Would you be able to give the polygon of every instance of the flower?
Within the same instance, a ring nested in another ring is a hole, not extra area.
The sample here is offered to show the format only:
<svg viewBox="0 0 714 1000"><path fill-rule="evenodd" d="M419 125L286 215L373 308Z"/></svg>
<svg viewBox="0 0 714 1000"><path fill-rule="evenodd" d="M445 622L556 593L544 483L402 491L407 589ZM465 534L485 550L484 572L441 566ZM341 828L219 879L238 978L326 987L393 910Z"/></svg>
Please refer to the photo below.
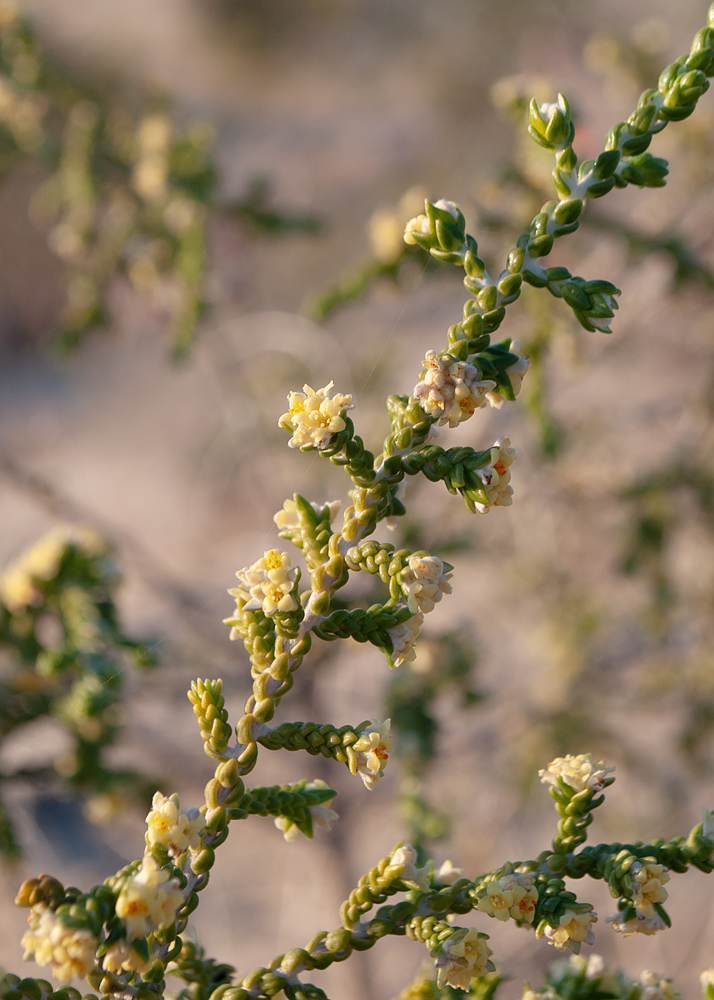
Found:
<svg viewBox="0 0 714 1000"><path fill-rule="evenodd" d="M532 923L534 918L536 904L538 900L538 893L534 886L534 880L532 874L507 874L488 883L486 887L486 894L478 900L477 908L491 916L503 921L507 920L509 916L517 920Z"/></svg>
<svg viewBox="0 0 714 1000"><path fill-rule="evenodd" d="M607 768L602 760L595 764L590 753L574 756L569 754L564 757L556 758L548 764L547 768L539 771L539 777L544 784L550 784L557 787L559 779L574 790L576 794L588 789L599 793L612 779L607 779L607 774L614 771L614 767Z"/></svg>
<svg viewBox="0 0 714 1000"><path fill-rule="evenodd" d="M292 432L292 436L288 443L291 448L315 448L322 450L328 447L333 436L345 429L346 425L342 415L346 410L353 408L351 395L336 393L332 398L328 395L334 384L331 380L327 385L316 391L306 384L303 388L303 392L292 392L288 394L289 410L279 418L278 425L284 429Z"/></svg>
<svg viewBox="0 0 714 1000"><path fill-rule="evenodd" d="M567 947L577 954L579 952L581 943L595 944L595 936L591 926L597 921L597 915L591 907L586 906L578 909L567 908L559 918L557 925L545 927L545 935L549 942L561 951Z"/></svg>
<svg viewBox="0 0 714 1000"><path fill-rule="evenodd" d="M410 220L406 225L404 233L404 242L409 245L413 245L417 243L415 236L430 236L431 232L429 220L425 214L420 214Z"/></svg>
<svg viewBox="0 0 714 1000"><path fill-rule="evenodd" d="M702 826L702 835L706 837L714 842L714 811L710 811L706 809L703 809Z"/></svg>
<svg viewBox="0 0 714 1000"><path fill-rule="evenodd" d="M401 585L407 600L409 609L414 615L418 612L427 613L434 609L435 604L439 602L444 594L450 594L452 589L449 583L452 574L441 560L435 556L415 554L410 557L407 566L401 574Z"/></svg>
<svg viewBox="0 0 714 1000"><path fill-rule="evenodd" d="M463 869L458 867L453 866L452 862L447 859L443 863L435 875L434 880L437 884L447 885L451 885L463 877Z"/></svg>
<svg viewBox="0 0 714 1000"><path fill-rule="evenodd" d="M486 943L486 935L480 933L475 929L459 929L452 937L443 942L440 952L435 961L435 967L438 971L437 984L441 989L446 985L468 990L472 978L483 975L487 971L489 957L492 953Z"/></svg>
<svg viewBox="0 0 714 1000"><path fill-rule="evenodd" d="M416 653L415 647L424 618L423 613L419 612L405 621L386 630L393 644L393 651L388 658L390 667L398 666L405 660L409 661L414 660Z"/></svg>
<svg viewBox="0 0 714 1000"><path fill-rule="evenodd" d="M413 396L427 413L438 417L440 425L448 423L451 428L472 416L476 408L484 405L485 394L496 387L496 383L491 380L482 380L482 372L475 366L467 362L457 360L448 354L440 357L430 349L426 354L423 364L426 370L423 379L414 387Z"/></svg>
<svg viewBox="0 0 714 1000"><path fill-rule="evenodd" d="M515 397L519 394L523 378L529 367L530 363L529 359L527 355L520 355L521 344L519 340L515 339L510 342L509 353L518 355L517 360L504 370L509 377ZM490 406L498 409L502 408L506 400L498 391L488 391L485 396Z"/></svg>
<svg viewBox="0 0 714 1000"><path fill-rule="evenodd" d="M491 506L509 506L512 502L513 488L509 485L511 476L509 466L513 463L516 454L515 449L510 446L510 438L501 436L494 444L490 451L489 461L475 471L481 480L488 498L487 505L476 501L475 506L482 513L487 513Z"/></svg>
<svg viewBox="0 0 714 1000"><path fill-rule="evenodd" d="M21 942L24 949L24 960L33 960L40 965L52 965L52 976L64 984L76 977L85 977L95 966L95 952L99 942L88 929L72 928L65 925L55 912L43 904L38 904L31 907L27 920L30 929L24 935Z"/></svg>
<svg viewBox="0 0 714 1000"><path fill-rule="evenodd" d="M166 847L170 856L177 857L188 849L197 850L201 842L201 834L205 827L205 822L198 809L194 808L184 811L179 808L179 800L177 794L167 797L157 791L152 798L152 809L145 818L148 827L145 837L148 848L160 843Z"/></svg>
<svg viewBox="0 0 714 1000"><path fill-rule="evenodd" d="M395 849L392 853L388 869L397 869L393 874L414 887L426 891L430 888L429 865L418 869L415 865L417 857L416 851L410 843Z"/></svg>
<svg viewBox="0 0 714 1000"><path fill-rule="evenodd" d="M640 980L642 988L639 994L639 1000L678 1000L679 995L674 990L671 980L659 977L655 972L643 971Z"/></svg>
<svg viewBox="0 0 714 1000"><path fill-rule="evenodd" d="M652 935L661 930L666 929L666 924L660 915L656 913L653 917L637 916L630 919L625 919L623 911L606 920L612 924L612 928L615 932L622 933L625 937L635 933L639 933L647 935Z"/></svg>
<svg viewBox="0 0 714 1000"><path fill-rule="evenodd" d="M125 885L119 893L114 911L125 925L129 939L144 937L160 927L169 926L174 922L177 910L184 904L183 894L178 887L178 881L170 876L167 870L160 867L152 855L145 855L138 871Z"/></svg>
<svg viewBox="0 0 714 1000"><path fill-rule="evenodd" d="M244 601L243 610L261 610L266 615L273 615L277 612L291 612L296 610L298 606L295 594L298 578L298 567L292 567L289 554L276 548L265 552L263 557L250 566L235 572L241 586L228 590L231 595Z"/></svg>
<svg viewBox="0 0 714 1000"><path fill-rule="evenodd" d="M300 527L296 501L291 498L284 500L283 508L274 515L274 521L281 533L292 531ZM326 505L329 509L329 514L328 523L331 524L341 505L341 501L330 501L326 504L310 503L314 511L319 515Z"/></svg>
<svg viewBox="0 0 714 1000"><path fill-rule="evenodd" d="M117 973L124 971L134 971L142 973L148 970L152 964L153 958L145 959L138 952L127 940L121 940L116 942L107 949L103 959L102 966L107 971Z"/></svg>
<svg viewBox="0 0 714 1000"><path fill-rule="evenodd" d="M636 861L631 867L629 872L634 902L638 916L647 919L651 919L656 916L655 903L663 903L668 897L668 893L663 884L670 880L667 867L659 864L642 864Z"/></svg>
<svg viewBox="0 0 714 1000"><path fill-rule="evenodd" d="M369 221L369 234L373 252L378 261L389 264L397 260L402 254L405 222L423 207L427 193L423 188L416 186L406 191L400 199L396 209L382 209L375 212Z"/></svg>
<svg viewBox="0 0 714 1000"><path fill-rule="evenodd" d="M339 813L326 806L317 804L308 806L312 819L312 824L329 831L333 822L339 818ZM295 822L287 817L282 816L274 818L275 827L283 831L284 839L288 842L294 841L301 831ZM327 783L320 779L316 779L306 785L306 789L321 789L328 788Z"/></svg>
<svg viewBox="0 0 714 1000"><path fill-rule="evenodd" d="M387 763L392 742L390 734L391 719L381 722L378 718L374 718L372 725L361 732L356 742L351 745L355 758L355 773L359 774L368 790L372 790L383 775L383 766Z"/></svg>

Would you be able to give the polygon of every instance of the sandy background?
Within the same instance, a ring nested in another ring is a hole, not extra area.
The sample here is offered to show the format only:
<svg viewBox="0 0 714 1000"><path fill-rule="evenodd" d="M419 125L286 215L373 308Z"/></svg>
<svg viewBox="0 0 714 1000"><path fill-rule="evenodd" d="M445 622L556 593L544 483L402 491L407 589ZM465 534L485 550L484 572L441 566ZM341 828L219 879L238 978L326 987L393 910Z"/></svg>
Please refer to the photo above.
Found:
<svg viewBox="0 0 714 1000"><path fill-rule="evenodd" d="M483 179L514 143L487 97L492 82L515 71L547 76L578 104L583 121L578 150L596 153L609 124L628 113L631 96L618 100L582 62L583 45L598 28L627 39L644 18L666 22L665 59L685 51L705 12L701 3L613 2L429 0L270 2L156 0L152 3L23 2L47 48L78 72L172 93L180 121L204 116L217 124L225 192L238 196L257 173L270 177L278 203L325 218L325 234L256 241L233 226L213 231L212 311L187 362L171 363L159 318L122 286L115 288L113 329L88 339L75 356L56 363L40 347L58 307L61 272L25 216L29 178L13 176L0 191L0 450L51 485L67 514L92 521L116 543L125 578L120 607L129 631L161 637L161 669L142 682L129 678L123 737L111 759L163 774L185 804L196 802L210 773L184 692L194 676L222 676L235 722L248 691L246 660L222 627L234 572L276 541L271 515L295 489L321 500L345 495L339 472L327 464L287 450L276 424L289 388L329 381L355 396L359 432L375 444L384 432L382 401L387 392L410 392L424 354L460 316L463 294L457 274L430 281L413 274L403 294L384 286L319 326L301 314L304 297L329 285L368 253L365 226L374 208L392 204L414 182L469 209ZM569 437L558 463L543 462L533 426L516 406L481 414L452 438L483 448L506 432L518 448L514 507L475 518L439 487L414 489L415 505L436 538L470 537L474 547L455 557L454 595L429 617L432 631L471 621L478 635L477 687L487 697L467 714L446 696L440 704L442 758L432 769L432 798L455 815L451 840L433 849L473 873L543 850L552 835L546 791L529 786L554 749L606 753L620 776L593 828L596 840L685 833L714 799L712 738L704 739L694 764L679 747L699 691L712 688L706 629L712 602L711 537L686 505L670 566L693 613L663 642L643 623L648 590L615 570L627 516L613 498L636 476L707 439L714 302L700 286L667 297L672 262L659 253L628 264L621 240L585 235L558 256L577 273L621 282L624 295L612 338L580 332L562 308L548 375L550 404ZM394 775L368 796L343 769L300 756L263 753L251 780L257 784L324 776L340 792L338 833L288 845L267 819L231 831L194 922L210 952L246 971L338 922L337 907L357 878L402 836L390 806ZM142 850L141 814L100 829L86 824L77 803L57 801L45 789L15 788L10 801L27 855L20 868L2 874L4 897L27 875L48 870L66 882L89 886ZM671 884L672 931L654 940L617 940L603 922L614 906L601 885L578 889L601 912L597 949L636 975L644 966L672 976L686 997L695 996L698 972L714 962L714 914L710 881L692 874ZM697 156L685 156L667 131L655 152L683 157L666 192L614 194L610 213L652 233L676 224L705 259L712 260L711 95L697 112ZM356 722L378 712L386 670L379 652L353 644L300 682L279 716ZM384 1000L399 991L424 957L418 945L397 939L314 978L332 996ZM56 520L14 477L5 476L0 497L0 558L11 559ZM555 957L546 945L489 921L495 955L515 980L501 991L505 1000L518 996L521 979ZM60 728L42 721L1 747L3 767L58 754L63 746ZM0 908L0 964L19 972L24 913ZM528 336L534 314L517 306L505 334ZM684 694L675 682L693 648L700 652L701 684L688 669ZM486 233L484 245L498 251L500 236Z"/></svg>

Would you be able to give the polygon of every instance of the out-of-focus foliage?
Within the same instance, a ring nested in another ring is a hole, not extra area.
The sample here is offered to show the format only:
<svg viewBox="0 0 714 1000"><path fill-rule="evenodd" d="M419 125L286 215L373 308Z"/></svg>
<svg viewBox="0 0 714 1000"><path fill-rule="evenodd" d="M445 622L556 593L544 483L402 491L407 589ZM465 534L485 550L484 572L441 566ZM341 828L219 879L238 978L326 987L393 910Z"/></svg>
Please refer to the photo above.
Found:
<svg viewBox="0 0 714 1000"><path fill-rule="evenodd" d="M114 599L119 577L108 545L92 528L69 526L52 530L5 570L0 579L0 740L41 718L55 718L72 738L72 747L51 764L2 772L0 781L47 779L64 782L75 791L92 794L88 807L89 815L98 820L108 819L131 798L144 804L154 789L155 780L132 772L112 769L103 758L117 736L124 660L144 669L155 664L151 647L125 635L118 620ZM9 857L20 854L11 821L0 803L0 852Z"/></svg>
<svg viewBox="0 0 714 1000"><path fill-rule="evenodd" d="M45 54L30 25L8 7L0 9L0 178L25 159L40 163L46 176L32 199L32 213L38 224L49 228L48 244L66 267L66 298L57 331L60 347L71 350L88 330L108 324L107 292L114 277L123 273L137 291L151 295L167 318L173 353L184 355L206 306L207 227L214 212L241 220L257 232L278 234L294 230L314 231L318 224L314 218L283 213L269 207L265 182L257 181L242 200L224 200L214 156L215 129L205 121L179 128L162 101L145 101L138 111L123 94L78 80Z"/></svg>

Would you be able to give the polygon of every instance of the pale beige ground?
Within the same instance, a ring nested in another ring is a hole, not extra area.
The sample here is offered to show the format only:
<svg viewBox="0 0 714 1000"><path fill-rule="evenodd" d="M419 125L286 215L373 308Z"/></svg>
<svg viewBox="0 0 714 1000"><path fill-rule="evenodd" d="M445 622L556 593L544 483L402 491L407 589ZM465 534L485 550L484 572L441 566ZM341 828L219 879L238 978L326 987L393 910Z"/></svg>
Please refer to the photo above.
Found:
<svg viewBox="0 0 714 1000"><path fill-rule="evenodd" d="M604 103L599 79L578 76L583 42L598 24L625 33L644 17L665 17L670 25L669 58L684 50L703 17L704 4L685 2L669 17L665 3L482 2L471 0L383 0L367 3L266 4L264 18L248 15L254 5L235 3L242 16L220 20L214 8L182 0L27 3L47 44L88 72L106 70L173 91L181 116L206 115L217 121L227 190L238 194L257 171L274 180L277 202L329 218L327 235L251 243L245 235L216 231L215 312L185 365L171 364L158 319L120 287L115 293L116 330L89 340L69 362L55 365L30 348L49 324L56 299L41 237L22 224L23 177L0 194L1 303L5 341L0 398L0 448L54 485L64 499L116 541L126 581L120 602L129 629L162 638L162 668L141 687L130 680L123 737L113 759L165 774L185 804L198 803L209 771L184 693L192 676L222 676L235 721L248 690L246 660L219 622L229 612L232 575L276 540L271 515L295 489L317 500L345 495L339 473L325 463L288 451L276 423L289 388L335 380L338 390L354 392L359 429L374 447L385 429L380 403L387 392L411 390L425 350L441 344L445 328L459 318L463 295L457 276L428 283L415 278L403 296L384 288L319 327L299 314L305 291L323 288L365 253L364 224L374 207L392 202L413 182L468 205L476 177L508 149L509 134L486 100L487 87L503 74L522 70L551 76L557 88L576 92L585 120L581 148L595 152L602 133L627 108ZM480 650L477 685L489 698L468 716L443 699L443 756L432 772L434 801L455 814L453 838L434 850L473 873L543 850L552 834L546 793L523 794L523 782L540 767L541 720L568 698L573 646L559 647L552 614L564 573L563 601L585 594L613 624L598 654L620 778L594 827L594 838L623 840L686 832L714 797L712 746L706 768L695 775L670 748L680 702L653 718L633 679L633 670L661 653L641 640L635 621L643 603L641 588L614 573L622 515L610 498L637 473L706 432L708 413L687 407L710 378L714 302L701 291L663 301L671 264L659 255L629 268L621 279L621 245L606 237L594 250L585 239L561 257L581 274L622 281L623 301L612 338L582 332L559 339L559 361L551 373L553 408L571 430L571 444L557 468L541 462L530 426L515 407L481 413L452 439L483 447L505 432L519 448L513 508L474 518L440 487L419 488L418 507L440 537L476 533L475 550L455 557L454 594L429 619L433 630L474 619ZM355 879L401 838L400 822L390 811L391 775L370 796L342 769L306 757L263 753L251 781L266 783L322 776L340 790L341 834L287 845L268 819L238 825L222 850L194 925L214 955L246 971L338 922L337 907ZM18 788L11 799L27 856L19 869L3 875L3 897L11 896L22 877L46 870L68 882L88 886L142 851L142 816L131 816L109 829L86 828L71 807L56 830L43 823L41 792ZM699 970L714 963L712 880L690 875L671 884L673 931L654 940L617 940L603 921L615 907L601 886L576 887L601 913L597 948L635 974L645 966L672 976L690 998ZM378 712L386 666L377 650L354 645L320 670L313 694L305 683L281 709L281 721L314 710L319 718L355 723ZM399 991L423 957L419 945L397 939L314 979L334 998L385 1000ZM6 481L0 499L2 561L13 556L53 522L32 494ZM488 922L494 952L514 981L503 989L504 1000L518 997L521 980L553 958L551 949L522 932ZM688 176L683 166L670 191L613 195L614 212L628 204L643 229L666 226ZM696 598L711 582L711 542L692 531L676 554L678 572ZM62 734L41 722L1 749L3 765L60 751ZM0 963L20 972L23 913L4 903L0 911ZM685 229L711 261L712 192L686 205ZM700 114L711 122L711 94Z"/></svg>

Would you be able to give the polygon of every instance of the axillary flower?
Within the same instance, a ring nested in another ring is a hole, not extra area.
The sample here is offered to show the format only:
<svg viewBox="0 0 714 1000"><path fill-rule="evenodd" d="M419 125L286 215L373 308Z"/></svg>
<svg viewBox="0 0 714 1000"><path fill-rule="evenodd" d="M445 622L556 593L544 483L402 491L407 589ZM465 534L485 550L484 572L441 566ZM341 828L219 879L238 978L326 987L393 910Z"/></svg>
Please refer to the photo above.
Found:
<svg viewBox="0 0 714 1000"><path fill-rule="evenodd" d="M493 880L487 884L485 894L478 900L477 909L504 922L510 917L516 920L532 923L538 898L538 893L534 886L533 875L527 874L508 874Z"/></svg>
<svg viewBox="0 0 714 1000"><path fill-rule="evenodd" d="M402 571L400 581L410 610L414 615L418 612L429 613L443 596L453 591L449 582L452 575L450 566L435 556L423 554L415 554L410 557L406 568Z"/></svg>
<svg viewBox="0 0 714 1000"><path fill-rule="evenodd" d="M483 484L488 500L487 505L476 501L475 506L482 513L487 513L492 506L508 506L512 504L513 488L509 485L511 477L510 467L516 456L516 450L510 446L510 438L501 436L494 444L490 451L490 456L488 462L476 471Z"/></svg>
<svg viewBox="0 0 714 1000"><path fill-rule="evenodd" d="M675 992L671 980L661 977L656 973L648 971L643 971L640 980L641 989L638 995L640 1000L679 1000L679 994Z"/></svg>
<svg viewBox="0 0 714 1000"><path fill-rule="evenodd" d="M629 872L634 903L636 908L638 917L648 919L654 918L657 914L654 904L660 904L668 899L668 893L663 884L670 880L667 868L660 864L642 864L636 861L631 867Z"/></svg>
<svg viewBox="0 0 714 1000"><path fill-rule="evenodd" d="M159 844L166 847L170 856L177 857L188 849L196 850L200 846L202 833L206 824L197 807L185 811L179 808L179 798L175 793L168 798L158 791L153 795L152 808L146 817L147 831L145 835L146 843L149 848Z"/></svg>
<svg viewBox="0 0 714 1000"><path fill-rule="evenodd" d="M429 349L423 362L425 372L422 380L418 382L413 391L413 396L427 413L439 418L439 425L449 424L452 428L472 416L476 409L485 405L485 395L497 385L491 380L482 380L482 371L472 364L455 359L449 354L440 357L433 351Z"/></svg>
<svg viewBox="0 0 714 1000"><path fill-rule="evenodd" d="M424 618L423 614L419 612L405 622L388 629L387 632L393 644L393 652L389 655L388 660L390 667L399 666L402 662L414 660L416 655L416 644Z"/></svg>
<svg viewBox="0 0 714 1000"><path fill-rule="evenodd" d="M21 943L25 951L23 960L33 960L42 966L52 965L52 974L58 981L66 983L76 977L85 977L95 966L95 953L98 943L94 935L87 929L66 926L53 910L43 904L32 906L27 919L30 929L24 934Z"/></svg>
<svg viewBox="0 0 714 1000"><path fill-rule="evenodd" d="M661 916L656 913L653 917L648 918L643 915L637 915L627 920L624 912L620 912L611 917L606 918L608 922L612 924L612 928L615 932L620 933L625 937L638 933L650 936L660 931L665 930L667 926Z"/></svg>
<svg viewBox="0 0 714 1000"><path fill-rule="evenodd" d="M235 573L241 585L228 591L234 598L244 600L243 610L260 610L267 615L273 615L277 612L285 613L295 611L299 605L295 593L299 576L298 567L292 567L289 554L276 548L265 552L263 557L249 567L240 570Z"/></svg>
<svg viewBox="0 0 714 1000"><path fill-rule="evenodd" d="M558 787L559 780L579 793L588 789L595 792L599 792L614 779L610 779L606 776L613 771L614 767L606 767L603 761L595 763L590 753L556 758L548 764L547 769L542 769L538 772L542 783Z"/></svg>
<svg viewBox="0 0 714 1000"><path fill-rule="evenodd" d="M518 396L521 386L522 381L530 365L529 356L520 354L521 346L520 341L516 339L510 342L509 353L513 354L518 356L517 360L504 370L510 379L514 395ZM497 391L488 391L485 397L489 405L497 409L501 409L507 400Z"/></svg>
<svg viewBox="0 0 714 1000"><path fill-rule="evenodd" d="M435 960L435 967L437 971L437 985L441 988L447 985L465 990L469 989L471 979L482 975L492 967L489 958L492 953L486 942L487 936L474 929L466 930L461 928L450 938L443 942L441 949Z"/></svg>
<svg viewBox="0 0 714 1000"><path fill-rule="evenodd" d="M313 824L329 831L332 823L339 818L339 814L328 806L320 805L312 805L308 807ZM284 816L275 817L274 823L277 828L282 831L286 842L291 842L297 839L301 831L295 822ZM316 779L306 785L307 789L319 789L328 788L327 783L320 779Z"/></svg>
<svg viewBox="0 0 714 1000"><path fill-rule="evenodd" d="M591 906L584 906L578 909L570 908L566 909L558 919L557 925L545 926L545 936L549 943L554 945L561 952L567 948L577 954L582 943L595 944L595 937L592 925L597 922L597 915Z"/></svg>
<svg viewBox="0 0 714 1000"><path fill-rule="evenodd" d="M429 875L430 869L428 865L421 868L416 868L417 852L411 844L406 844L395 849L392 854L388 868L394 874L415 888L427 891L430 887L430 880Z"/></svg>
<svg viewBox="0 0 714 1000"><path fill-rule="evenodd" d="M153 959L150 955L148 960L140 955L130 942L125 940L119 940L108 948L103 958L102 965L106 971L118 973L125 971L134 971L142 973L148 970L151 966Z"/></svg>
<svg viewBox="0 0 714 1000"><path fill-rule="evenodd" d="M160 927L169 926L174 922L177 912L184 902L184 897L178 886L176 879L172 878L167 870L160 867L152 855L145 855L139 870L120 891L115 908L115 912L125 925L129 939L144 937Z"/></svg>
<svg viewBox="0 0 714 1000"><path fill-rule="evenodd" d="M334 384L331 380L327 385L316 391L306 384L301 392L292 391L288 394L289 410L279 418L278 426L293 433L288 443L290 448L315 448L322 450L328 447L333 436L346 428L343 412L353 408L351 395L336 393L332 398L329 394Z"/></svg>
<svg viewBox="0 0 714 1000"><path fill-rule="evenodd" d="M392 744L390 733L391 719L382 722L376 717L372 725L361 732L357 741L351 745L355 756L355 772L360 775L365 786L368 790L372 790L383 775L383 768L387 763Z"/></svg>

